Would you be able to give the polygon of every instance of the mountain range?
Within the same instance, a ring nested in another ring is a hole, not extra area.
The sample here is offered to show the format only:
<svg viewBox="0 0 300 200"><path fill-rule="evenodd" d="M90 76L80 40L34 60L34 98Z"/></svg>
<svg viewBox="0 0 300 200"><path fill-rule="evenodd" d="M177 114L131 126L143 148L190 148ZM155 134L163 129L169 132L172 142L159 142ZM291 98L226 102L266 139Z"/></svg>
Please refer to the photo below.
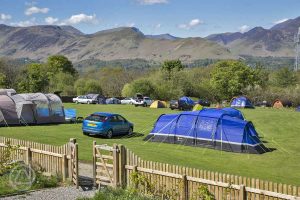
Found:
<svg viewBox="0 0 300 200"><path fill-rule="evenodd" d="M78 62L91 59L107 61L127 59L140 59L159 62L168 59L180 59L185 62L189 62L202 59L234 59L244 55L249 56L268 57L266 56L281 57L294 57L294 37L300 26L300 17L272 26L269 30L262 27L256 27L244 33L237 32L233 33L223 33L210 35L205 38L196 37L192 38L181 38L173 36L169 34L155 35L145 35L138 29L134 27L121 27L97 32L93 34L85 34L71 26L42 25L26 27L14 27L0 24L0 56L4 56L14 58L27 58L37 60L45 60L48 56L56 54L61 54L66 56L74 62Z"/></svg>

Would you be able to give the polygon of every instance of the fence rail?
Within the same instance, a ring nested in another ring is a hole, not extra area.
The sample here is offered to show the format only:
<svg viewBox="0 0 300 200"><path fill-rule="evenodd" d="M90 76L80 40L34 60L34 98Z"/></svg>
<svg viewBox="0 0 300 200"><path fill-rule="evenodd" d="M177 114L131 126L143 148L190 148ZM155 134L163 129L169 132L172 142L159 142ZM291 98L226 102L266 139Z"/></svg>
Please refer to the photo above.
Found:
<svg viewBox="0 0 300 200"><path fill-rule="evenodd" d="M23 161L27 164L38 166L42 169L45 174L52 175L61 175L64 182L67 178L71 178L73 173L72 168L74 165L71 158L72 156L72 151L71 147L75 145L76 141L75 139L69 139L71 141L61 146L56 146L45 144L37 143L35 142L22 140L3 137L0 137L0 153L4 151L7 147L8 142L11 146L20 146L17 150L13 152L10 159L12 160L19 161L19 160Z"/></svg>
<svg viewBox="0 0 300 200"><path fill-rule="evenodd" d="M182 200L195 199L199 199L199 190L200 186L206 185L210 193L212 193L217 200L221 199L240 200L279 200L283 199L296 200L300 200L300 187L278 183L264 181L257 179L238 176L185 167L143 160L132 152L121 145L114 145L113 149L118 149L117 153L117 157L113 156L113 159L118 159L119 166L119 170L114 172L114 176L118 176L118 182L112 184L116 186L132 186L144 191L142 192L147 192L147 187L138 186L131 178L133 173L137 173L144 177L152 184L156 193L167 194L173 198ZM93 148L97 148L98 145L94 142ZM101 182L101 176L97 177L98 178L97 182Z"/></svg>

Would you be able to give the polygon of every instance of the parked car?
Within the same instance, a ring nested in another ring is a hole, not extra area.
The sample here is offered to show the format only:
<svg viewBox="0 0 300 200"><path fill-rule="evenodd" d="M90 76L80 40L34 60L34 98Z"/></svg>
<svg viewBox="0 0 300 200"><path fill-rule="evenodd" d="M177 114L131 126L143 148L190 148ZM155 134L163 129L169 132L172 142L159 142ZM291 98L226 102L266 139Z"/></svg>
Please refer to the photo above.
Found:
<svg viewBox="0 0 300 200"><path fill-rule="evenodd" d="M89 96L85 95L83 96L79 96L75 98L73 98L73 102L79 104L77 103L86 104L96 104L97 102L98 101Z"/></svg>
<svg viewBox="0 0 300 200"><path fill-rule="evenodd" d="M118 99L116 98L108 98L110 99L106 99L106 104L119 104L122 102Z"/></svg>
<svg viewBox="0 0 300 200"><path fill-rule="evenodd" d="M201 105L202 106L210 107L211 103L207 100L199 99L196 103Z"/></svg>
<svg viewBox="0 0 300 200"><path fill-rule="evenodd" d="M192 110L194 105L185 101L181 100L171 100L170 103L170 109L172 110L176 109L183 110Z"/></svg>
<svg viewBox="0 0 300 200"><path fill-rule="evenodd" d="M146 97L141 98L143 99L136 99L134 103L135 106L138 107L136 106L141 106L145 107L150 106L153 102L154 101L150 99L152 98Z"/></svg>
<svg viewBox="0 0 300 200"><path fill-rule="evenodd" d="M133 105L135 103L135 99L131 98L126 98L122 100L121 99L121 104L128 104Z"/></svg>
<svg viewBox="0 0 300 200"><path fill-rule="evenodd" d="M105 136L108 138L112 138L113 136L126 134L131 135L133 132L134 124L130 122L120 115L118 114L106 113L100 112L96 112L84 119L82 126L82 130L84 135L100 135Z"/></svg>

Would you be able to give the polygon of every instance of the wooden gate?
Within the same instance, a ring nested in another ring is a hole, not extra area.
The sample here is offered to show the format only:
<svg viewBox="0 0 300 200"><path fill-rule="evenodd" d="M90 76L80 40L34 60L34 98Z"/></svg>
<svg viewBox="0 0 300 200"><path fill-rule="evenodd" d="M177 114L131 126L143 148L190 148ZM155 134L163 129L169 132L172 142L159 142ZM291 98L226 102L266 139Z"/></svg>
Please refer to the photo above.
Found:
<svg viewBox="0 0 300 200"><path fill-rule="evenodd" d="M68 169L70 169L70 175L71 173L70 179L71 177L71 182L75 184L77 189L79 188L79 184L78 163L78 144L76 143L76 139L70 139L70 166L72 166Z"/></svg>
<svg viewBox="0 0 300 200"><path fill-rule="evenodd" d="M93 171L94 185L99 187L98 188L102 186L108 186L117 187L119 184L119 150L117 145L110 146L106 145L96 145L96 143L94 140L93 147Z"/></svg>

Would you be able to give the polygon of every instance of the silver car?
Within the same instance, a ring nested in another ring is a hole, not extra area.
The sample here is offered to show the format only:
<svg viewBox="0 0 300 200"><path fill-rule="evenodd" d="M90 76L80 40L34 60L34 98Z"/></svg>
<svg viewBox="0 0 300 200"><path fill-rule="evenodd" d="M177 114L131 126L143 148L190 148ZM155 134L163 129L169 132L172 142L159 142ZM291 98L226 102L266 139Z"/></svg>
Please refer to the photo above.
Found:
<svg viewBox="0 0 300 200"><path fill-rule="evenodd" d="M89 96L83 95L85 96L79 96L75 98L73 98L73 102L79 104L79 103L84 104L93 104L97 103L96 100Z"/></svg>

